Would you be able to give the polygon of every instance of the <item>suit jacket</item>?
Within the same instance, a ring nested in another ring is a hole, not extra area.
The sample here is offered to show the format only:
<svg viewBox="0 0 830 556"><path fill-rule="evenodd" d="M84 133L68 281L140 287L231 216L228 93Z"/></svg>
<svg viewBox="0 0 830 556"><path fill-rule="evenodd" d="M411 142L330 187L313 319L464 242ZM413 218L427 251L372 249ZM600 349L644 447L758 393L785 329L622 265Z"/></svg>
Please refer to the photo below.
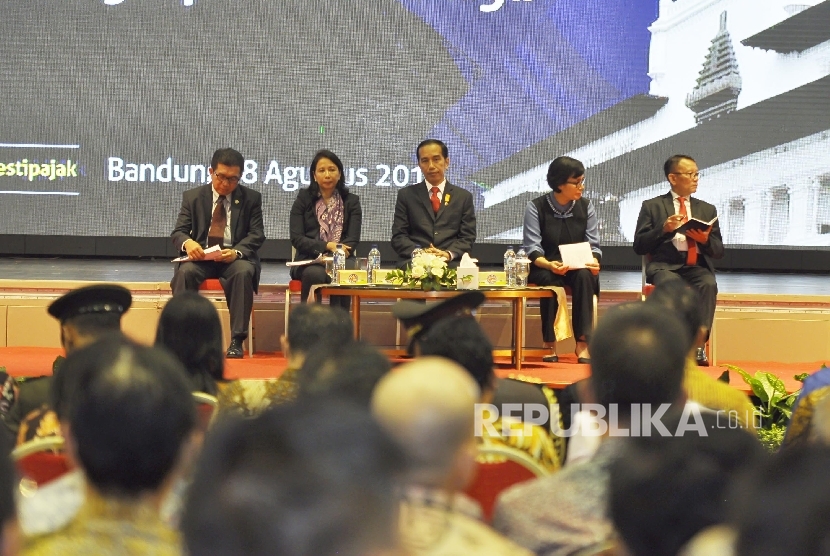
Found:
<svg viewBox="0 0 830 556"><path fill-rule="evenodd" d="M316 199L312 195L309 188L300 189L290 211L290 241L295 250L295 260L303 260L314 259L319 255L327 251L326 243L319 238L320 227L315 208ZM340 242L352 248L351 254L355 255L355 249L360 240L362 223L362 211L359 197L350 192L343 198L344 208L344 214L343 227Z"/></svg>
<svg viewBox="0 0 830 556"><path fill-rule="evenodd" d="M391 244L398 256L404 259L410 258L416 244L426 249L431 244L438 248L452 253L454 259L460 258L462 254L471 250L476 237L476 220L472 193L446 182L443 197L438 214L434 213L429 194L424 181L420 183L405 187L398 191L393 222Z"/></svg>
<svg viewBox="0 0 830 556"><path fill-rule="evenodd" d="M644 201L639 215L633 244L635 252L640 255L650 255L650 260L645 268L649 280L658 270L676 270L684 266L686 255L675 248L672 242L675 232L664 234L662 229L667 218L675 213L671 191L663 195ZM707 244L698 244L698 256L703 258L703 262L708 269L714 273L713 259L723 258L724 248L718 221L714 222ZM716 207L701 200L691 197L691 213L693 218L706 221L712 220L717 214Z"/></svg>
<svg viewBox="0 0 830 556"><path fill-rule="evenodd" d="M262 211L262 198L259 192L238 184L231 196L231 247L241 253L244 259L251 261L255 265L254 290L257 291L260 277L261 267L257 251L262 245L265 239ZM212 184L207 184L184 192L179 215L171 236L177 251L181 251L183 243L192 238L206 248L213 209Z"/></svg>

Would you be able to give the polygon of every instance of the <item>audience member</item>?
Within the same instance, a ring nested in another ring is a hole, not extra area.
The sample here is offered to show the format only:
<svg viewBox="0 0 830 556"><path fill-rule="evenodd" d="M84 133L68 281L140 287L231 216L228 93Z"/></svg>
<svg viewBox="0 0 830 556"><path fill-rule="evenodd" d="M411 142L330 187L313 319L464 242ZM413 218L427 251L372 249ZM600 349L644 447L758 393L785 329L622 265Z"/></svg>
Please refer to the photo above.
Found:
<svg viewBox="0 0 830 556"><path fill-rule="evenodd" d="M728 422L713 412L700 412L703 434L698 430L688 430L679 436L650 435L627 439L619 457L610 467L609 514L628 556L675 556L700 530L727 522L729 506L732 502L729 492L734 481L760 463L767 454L755 435L743 429L730 427ZM676 417L665 423L669 431L676 431L681 420Z"/></svg>
<svg viewBox="0 0 830 556"><path fill-rule="evenodd" d="M352 341L354 337L353 325L348 313L340 308L334 308L319 304L304 304L293 309L289 315L287 334L281 336L281 343L283 351L288 363L286 371L281 375L281 379L287 383L296 384L296 373L302 366L307 356L317 350L329 345L340 346Z"/></svg>
<svg viewBox="0 0 830 556"><path fill-rule="evenodd" d="M224 417L230 414L245 416L253 416L272 406L294 400L298 396L299 387L297 375L307 356L330 345L342 345L353 341L353 325L348 313L339 308L334 308L314 303L299 305L292 309L289 315L287 335L281 336L281 343L284 355L287 361L287 367L277 381L231 381L222 385L219 394L219 416Z"/></svg>
<svg viewBox="0 0 830 556"><path fill-rule="evenodd" d="M221 322L217 311L210 301L197 293L185 291L174 296L168 301L161 313L154 342L157 347L164 347L177 357L187 371L193 391L216 395L218 391L216 382L223 380L225 359L222 338Z"/></svg>
<svg viewBox="0 0 830 556"><path fill-rule="evenodd" d="M500 387L506 381L497 379L494 372L493 347L479 324L471 316L450 316L431 323L427 330L419 335L418 348L421 355L444 357L457 363L467 370L478 385L481 393L480 402L486 404L494 404L500 411L502 406L494 402ZM485 429L480 439L483 444L504 444L524 451L550 471L560 468L564 443L560 437L553 438L547 428L529 423L530 434L525 434L526 427L519 418L506 422L498 418L491 429ZM551 407L544 394L533 385L516 383L508 387L513 398L512 403L541 403ZM511 435L502 434L503 427L509 427ZM555 396L550 391L550 396L555 400Z"/></svg>
<svg viewBox="0 0 830 556"><path fill-rule="evenodd" d="M18 509L19 522L24 535L31 537L54 532L66 526L77 514L84 502L87 487L83 472L76 466L69 471L36 489L27 496L21 497ZM63 436L62 430L69 428L68 405L77 377L65 372L55 374L51 383L49 405L52 409L46 414L47 419L42 420L40 427L55 431L56 436ZM105 335L106 339L118 334Z"/></svg>
<svg viewBox="0 0 830 556"><path fill-rule="evenodd" d="M476 466L476 440L474 434L474 407L479 398L478 386L467 371L449 360L436 357L423 357L402 366L382 379L377 387L372 400L373 413L380 424L400 444L408 463L401 509L401 540L410 553L437 555L466 554L487 555L492 554L517 555L527 553L501 537L477 520L469 517L459 510L457 502L459 492L465 488L473 478Z"/></svg>
<svg viewBox="0 0 830 556"><path fill-rule="evenodd" d="M825 556L830 554L830 483L827 479L827 471L830 467L830 448L823 446L813 446L807 445L779 452L756 474L738 488L739 494L734 513L738 536L735 554L739 556Z"/></svg>
<svg viewBox="0 0 830 556"><path fill-rule="evenodd" d="M618 428L630 425L633 410L639 413L642 404L650 404L655 420L661 406L670 404L681 408L685 401L682 386L685 357L690 341L687 333L675 316L643 304L631 304L611 309L600 322L592 338L592 354L590 388L591 400L601 406L606 415L615 414ZM498 499L494 517L494 527L511 539L541 555L565 555L609 540L613 528L607 517L608 469L619 452L620 438L610 437L608 426L598 449L591 459L581 464L570 466L550 476L520 484L504 492Z"/></svg>
<svg viewBox="0 0 830 556"><path fill-rule="evenodd" d="M120 286L103 284L84 287L73 290L54 301L48 308L49 314L60 321L60 340L66 354L93 343L105 335L120 331L122 315L129 309L133 298L128 290ZM17 444L38 438L60 435L55 416L49 405L52 382L58 378L62 372L63 357L59 356L53 364L52 375L27 381L21 385L16 401L10 408L7 423L17 435Z"/></svg>
<svg viewBox="0 0 830 556"><path fill-rule="evenodd" d="M392 306L392 315L402 322L409 339L408 350L410 355L420 355L420 339L433 325L443 319L453 316L470 316L475 309L482 304L485 298L482 292L471 290L440 302L432 303L421 303L411 300L399 301Z"/></svg>
<svg viewBox="0 0 830 556"><path fill-rule="evenodd" d="M8 455L12 446L11 438L0 436L0 462L0 556L14 556L18 553L20 546L20 533L16 511L15 494L18 485L17 476L13 462Z"/></svg>
<svg viewBox="0 0 830 556"><path fill-rule="evenodd" d="M367 409L370 404L373 390L378 382L391 368L391 364L386 356L375 348L364 342L350 342L340 344L333 344L325 348L316 350L308 356L298 374L299 396L304 398L310 396L324 396L345 398Z"/></svg>
<svg viewBox="0 0 830 556"><path fill-rule="evenodd" d="M697 363L697 353L705 344L708 332L697 292L685 282L680 280L671 280L660 283L646 300L646 304L668 311L678 316L687 329L692 339L687 355L684 382L684 387L688 400L710 409L723 412L738 420L743 428L754 428L755 410L747 395L710 376L700 369Z"/></svg>
<svg viewBox="0 0 830 556"><path fill-rule="evenodd" d="M121 337L111 337L71 353L64 365L68 380L64 391L69 395L61 409L68 417L68 425L63 430L70 455L82 471L87 485L86 499L78 515L61 531L32 539L23 554L180 554L178 534L163 524L159 516L159 505L176 477L175 471L191 441L196 421L196 411L184 370L179 362L162 350L139 346Z"/></svg>
<svg viewBox="0 0 830 556"><path fill-rule="evenodd" d="M185 508L181 526L189 556L271 556L359 556L385 553L396 546L397 500L393 487L403 467L403 459L398 449L366 411L344 401L316 398L302 403L279 406L252 419L219 424L208 439Z"/></svg>

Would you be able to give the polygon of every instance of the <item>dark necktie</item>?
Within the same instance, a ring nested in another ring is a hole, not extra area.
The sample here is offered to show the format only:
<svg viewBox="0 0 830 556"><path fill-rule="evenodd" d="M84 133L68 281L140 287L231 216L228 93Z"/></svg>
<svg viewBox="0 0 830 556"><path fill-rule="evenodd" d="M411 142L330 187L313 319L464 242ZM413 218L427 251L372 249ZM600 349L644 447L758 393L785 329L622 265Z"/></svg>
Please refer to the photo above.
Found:
<svg viewBox="0 0 830 556"><path fill-rule="evenodd" d="M696 266L697 262L697 249L696 242L687 237L687 242L688 248L686 264L690 266ZM680 215L683 216L684 223L688 221L688 212L685 204L686 200L684 197L679 197Z"/></svg>
<svg viewBox="0 0 830 556"><path fill-rule="evenodd" d="M225 230L227 222L227 216L224 204L225 197L224 195L220 195L217 200L215 208L213 212L208 237L208 247L211 247L215 245L223 245Z"/></svg>
<svg viewBox="0 0 830 556"><path fill-rule="evenodd" d="M438 194L440 190L438 187L433 186L431 189L431 201L434 212L436 215L440 208L440 199Z"/></svg>

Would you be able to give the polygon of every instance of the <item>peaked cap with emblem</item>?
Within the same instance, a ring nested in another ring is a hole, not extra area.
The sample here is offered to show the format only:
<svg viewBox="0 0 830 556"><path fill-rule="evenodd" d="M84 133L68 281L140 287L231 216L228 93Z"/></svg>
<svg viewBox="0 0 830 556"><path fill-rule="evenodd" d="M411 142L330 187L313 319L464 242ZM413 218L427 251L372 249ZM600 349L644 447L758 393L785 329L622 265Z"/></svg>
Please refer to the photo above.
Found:
<svg viewBox="0 0 830 556"><path fill-rule="evenodd" d="M126 312L131 306L132 298L130 291L121 286L108 284L83 287L70 291L53 302L48 308L48 313L63 323L74 317L87 314L115 313L120 315Z"/></svg>
<svg viewBox="0 0 830 556"><path fill-rule="evenodd" d="M420 303L409 300L403 300L396 303L392 306L392 313L405 327L410 340L410 351L414 342L440 320L449 317L467 314L482 304L485 298L484 294L476 290L471 290L440 302Z"/></svg>

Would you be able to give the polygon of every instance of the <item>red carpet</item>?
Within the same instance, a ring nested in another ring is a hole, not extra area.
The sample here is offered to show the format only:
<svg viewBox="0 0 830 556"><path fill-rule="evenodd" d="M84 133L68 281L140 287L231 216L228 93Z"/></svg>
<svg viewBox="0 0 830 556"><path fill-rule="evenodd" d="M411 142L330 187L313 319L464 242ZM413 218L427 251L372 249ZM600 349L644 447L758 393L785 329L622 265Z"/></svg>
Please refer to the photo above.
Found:
<svg viewBox="0 0 830 556"><path fill-rule="evenodd" d="M59 348L13 347L0 347L0 367L5 367L7 372L14 376L38 376L51 374L52 364L56 357L63 354L63 350ZM241 378L250 379L257 379L276 378L283 372L286 366L286 359L277 353L256 353L253 359L247 357L241 360L227 360L225 374L226 378L235 379Z"/></svg>
<svg viewBox="0 0 830 556"><path fill-rule="evenodd" d="M511 367L508 359L497 359L499 376L518 375L537 379L556 388L561 388L587 377L589 373L589 366L577 364L574 355L560 355L560 362L556 364L530 360L524 363L520 372ZM10 347L1 347L0 352L0 367L5 367L8 373L14 376L38 376L50 374L53 360L64 351L58 348ZM227 361L225 375L228 379L265 379L278 377L285 370L286 360L278 353L256 353L253 358ZM767 362L735 361L729 363L739 367L754 375L759 370L770 372L782 379L790 392L800 388L800 383L794 380L793 375L805 372L811 373L821 367L822 362L787 364ZM738 374L730 371L730 385L740 390L749 391L749 388ZM725 369L721 367L711 367L705 370L713 377L718 377ZM397 363L406 360L393 360Z"/></svg>

